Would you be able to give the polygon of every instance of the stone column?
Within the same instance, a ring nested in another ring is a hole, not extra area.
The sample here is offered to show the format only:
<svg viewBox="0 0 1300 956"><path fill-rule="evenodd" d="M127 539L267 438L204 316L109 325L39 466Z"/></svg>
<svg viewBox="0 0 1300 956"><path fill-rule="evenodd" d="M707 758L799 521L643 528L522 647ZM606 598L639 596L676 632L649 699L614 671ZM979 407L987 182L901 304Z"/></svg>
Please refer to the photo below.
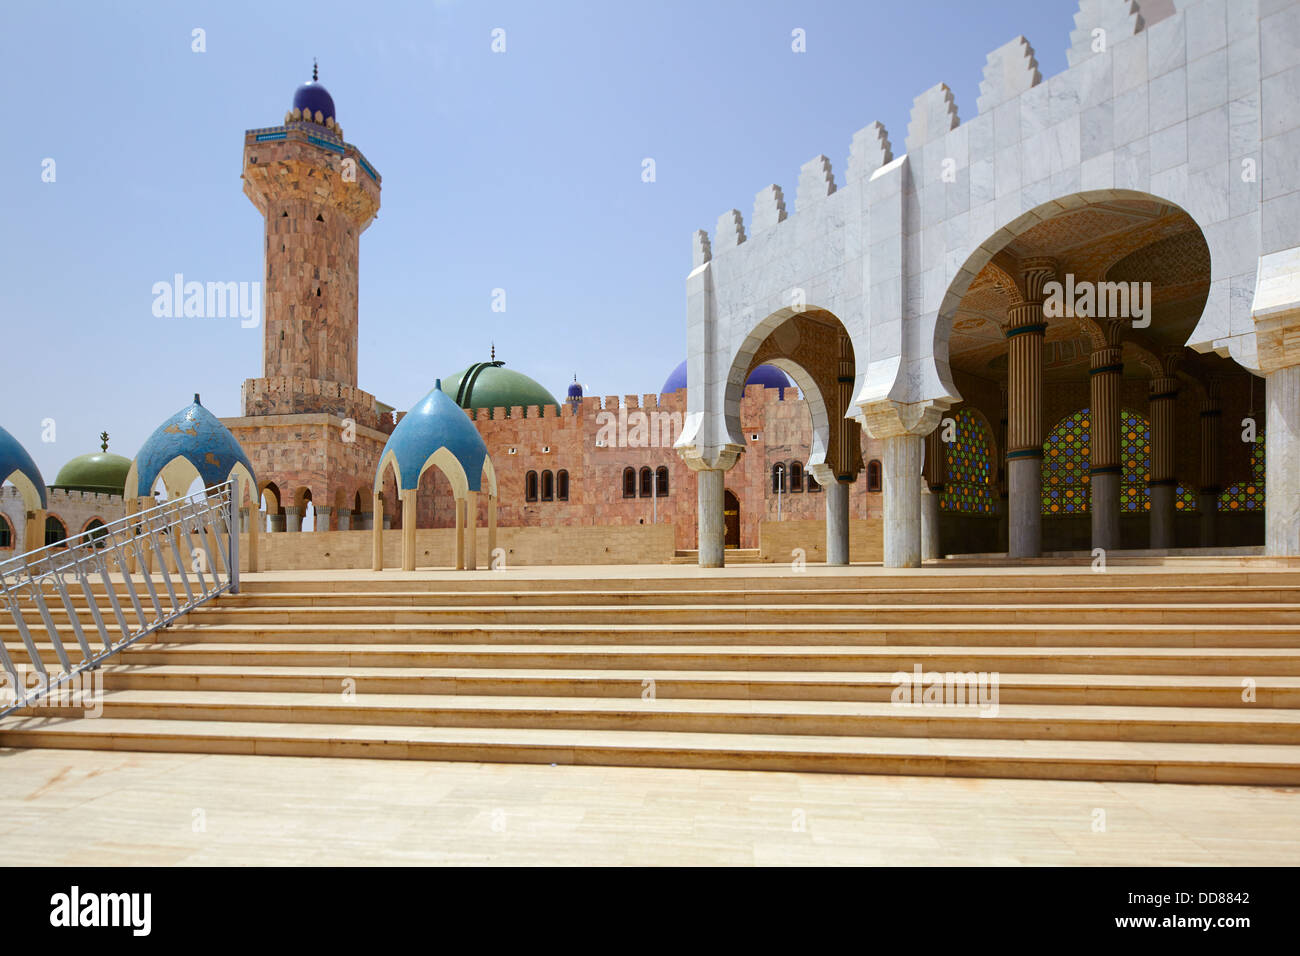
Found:
<svg viewBox="0 0 1300 956"><path fill-rule="evenodd" d="M249 527L249 508L246 506L240 506L238 509L239 520L238 518L238 530L240 534L244 534L248 533Z"/></svg>
<svg viewBox="0 0 1300 956"><path fill-rule="evenodd" d="M837 353L835 403L828 411L835 433L830 450L830 472L818 468L815 476L826 491L826 564L832 566L847 566L850 562L850 518L849 491L861 466L861 426L857 419L845 416L853 399L852 390L855 379L855 365L851 340L842 328L837 331L836 342ZM827 483L822 481L822 474L834 479Z"/></svg>
<svg viewBox="0 0 1300 956"><path fill-rule="evenodd" d="M915 434L902 434L883 438L883 486L884 528L883 532L884 562L885 567L919 567L921 562L921 494L922 436Z"/></svg>
<svg viewBox="0 0 1300 956"><path fill-rule="evenodd" d="M1042 307L1044 285L1055 276L1054 260L1035 257L1022 262L1023 301L1009 308L1005 334L1008 340L1009 357L1007 464L1008 501L1008 554L1012 558L1037 557L1041 554L1041 519L1042 511L1041 468L1043 435L1042 418L1042 351L1046 327Z"/></svg>
<svg viewBox="0 0 1300 956"><path fill-rule="evenodd" d="M284 510L284 517L285 529L290 532L300 532L302 516L298 507L286 507Z"/></svg>
<svg viewBox="0 0 1300 956"><path fill-rule="evenodd" d="M336 518L336 530L343 531L351 530L351 524L352 512L346 508L342 508L337 511Z"/></svg>
<svg viewBox="0 0 1300 956"><path fill-rule="evenodd" d="M465 568L464 553L465 531L465 500L461 498L455 498L455 549L456 553L455 562L455 569L460 570Z"/></svg>
<svg viewBox="0 0 1300 956"><path fill-rule="evenodd" d="M372 546L373 554L372 567L376 572L384 569L383 534L382 526L372 524ZM382 511L383 506L382 499L382 491L374 491L373 506L374 511Z"/></svg>
<svg viewBox="0 0 1300 956"><path fill-rule="evenodd" d="M1266 427L1265 468L1265 553L1271 556L1300 556L1300 364L1269 370L1265 378Z"/></svg>
<svg viewBox="0 0 1300 956"><path fill-rule="evenodd" d="M1122 347L1119 342L1120 322L1107 322L1104 327L1106 345L1094 347L1090 355L1090 506L1092 530L1092 547L1113 550L1120 546L1120 497L1122 477L1122 464L1120 456L1120 404L1119 388L1123 370Z"/></svg>
<svg viewBox="0 0 1300 956"><path fill-rule="evenodd" d="M1212 548L1217 542L1217 516L1219 497L1222 491L1220 473L1220 452L1222 411L1219 406L1220 398L1220 386L1218 381L1212 380L1206 384L1206 394L1200 416L1200 464L1198 502L1199 524L1199 546Z"/></svg>
<svg viewBox="0 0 1300 956"><path fill-rule="evenodd" d="M268 514L269 532L273 533L282 532L286 530L285 514L276 512Z"/></svg>
<svg viewBox="0 0 1300 956"><path fill-rule="evenodd" d="M946 449L941 439L941 429L935 429L926 438L924 446L924 462L921 495L921 512L922 532L921 549L922 561L941 558L940 531L940 507L944 486L946 467Z"/></svg>
<svg viewBox="0 0 1300 956"><path fill-rule="evenodd" d="M1252 312L1255 326L1258 364L1265 377L1265 421L1257 424L1257 430L1265 430L1265 551L1270 556L1300 556L1300 246L1265 254L1259 261Z"/></svg>
<svg viewBox="0 0 1300 956"><path fill-rule="evenodd" d="M317 506L315 509L315 520L314 531L327 531L331 530L331 520L333 513L333 508Z"/></svg>
<svg viewBox="0 0 1300 956"><path fill-rule="evenodd" d="M849 484L835 479L825 488L826 524L826 565L831 566L846 566L850 563L849 558L850 535L849 530Z"/></svg>
<svg viewBox="0 0 1300 956"><path fill-rule="evenodd" d="M374 511L369 512L361 512L359 516L360 522L359 527L364 530L373 530L374 525L373 520Z"/></svg>
<svg viewBox="0 0 1300 956"><path fill-rule="evenodd" d="M703 469L697 471L698 554L700 567L715 568L724 567L725 541L724 494L725 471L721 469Z"/></svg>
<svg viewBox="0 0 1300 956"><path fill-rule="evenodd" d="M416 528L417 524L416 513L416 503L417 489L401 490L399 497L401 501L402 511L402 566L404 571L414 571L416 566Z"/></svg>
<svg viewBox="0 0 1300 956"><path fill-rule="evenodd" d="M1149 544L1152 549L1166 549L1175 547L1176 488L1177 484L1174 461L1175 433L1175 410L1178 393L1178 380L1172 376L1172 365L1166 360L1164 376L1152 379L1149 388L1149 412L1151 424L1151 459L1148 483L1150 499L1149 526L1150 535Z"/></svg>
<svg viewBox="0 0 1300 956"><path fill-rule="evenodd" d="M477 504L478 493L471 490L466 493L465 507L466 511L466 556L465 565L468 570L477 570L477 530L476 525L478 509Z"/></svg>
<svg viewBox="0 0 1300 956"><path fill-rule="evenodd" d="M492 568L492 562L495 558L495 554L497 547L497 498L496 494L490 494L488 500L488 556L489 568Z"/></svg>
<svg viewBox="0 0 1300 956"><path fill-rule="evenodd" d="M1006 455L1008 431L1008 388L1004 385L1001 389L1001 410L996 437L997 451L992 464L996 469L993 489L996 496L995 504L997 525L997 539L996 550L1006 554L1009 550L1009 531L1008 527L1009 505L1009 493Z"/></svg>

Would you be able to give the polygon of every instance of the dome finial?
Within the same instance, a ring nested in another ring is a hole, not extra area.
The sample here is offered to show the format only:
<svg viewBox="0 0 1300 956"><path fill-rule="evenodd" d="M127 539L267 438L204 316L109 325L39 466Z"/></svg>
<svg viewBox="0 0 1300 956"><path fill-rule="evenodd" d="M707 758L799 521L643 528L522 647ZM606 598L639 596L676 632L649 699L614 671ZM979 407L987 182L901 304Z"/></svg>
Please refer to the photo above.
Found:
<svg viewBox="0 0 1300 956"><path fill-rule="evenodd" d="M106 452L108 451L109 434L107 431L103 431L100 436L101 442L101 451Z"/></svg>
<svg viewBox="0 0 1300 956"><path fill-rule="evenodd" d="M316 58L313 58L313 71L312 78L313 82L318 81L318 66Z"/></svg>
<svg viewBox="0 0 1300 956"><path fill-rule="evenodd" d="M493 341L491 346L490 355L490 359L495 362L495 346Z"/></svg>

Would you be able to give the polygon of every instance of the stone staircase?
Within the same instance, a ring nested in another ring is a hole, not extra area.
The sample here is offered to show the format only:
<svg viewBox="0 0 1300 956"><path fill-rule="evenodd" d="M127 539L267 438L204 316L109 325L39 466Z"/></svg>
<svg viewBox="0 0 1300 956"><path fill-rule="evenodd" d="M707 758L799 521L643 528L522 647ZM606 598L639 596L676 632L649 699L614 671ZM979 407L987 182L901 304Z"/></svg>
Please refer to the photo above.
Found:
<svg viewBox="0 0 1300 956"><path fill-rule="evenodd" d="M40 705L0 721L1 746L913 774L1300 785L1300 569L1134 568L1100 574L1080 569L926 569L905 572L811 567L803 574L764 566L707 572L692 568L529 570L476 573L249 575L239 596L225 596L134 646L105 668L102 716ZM997 674L997 705L907 706L894 703L896 671L911 674L920 671ZM11 623L0 634L18 659L26 659Z"/></svg>

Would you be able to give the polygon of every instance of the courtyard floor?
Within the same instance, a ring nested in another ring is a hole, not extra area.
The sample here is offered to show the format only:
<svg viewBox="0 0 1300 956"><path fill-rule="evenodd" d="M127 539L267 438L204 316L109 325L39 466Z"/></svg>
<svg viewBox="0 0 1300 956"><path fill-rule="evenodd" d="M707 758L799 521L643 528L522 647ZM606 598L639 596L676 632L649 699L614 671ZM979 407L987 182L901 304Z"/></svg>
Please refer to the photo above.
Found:
<svg viewBox="0 0 1300 956"><path fill-rule="evenodd" d="M351 759L0 749L0 864L8 865L725 864L974 865L987 864L1090 865L1293 865L1300 861L1300 788L1078 782L404 761Z"/></svg>

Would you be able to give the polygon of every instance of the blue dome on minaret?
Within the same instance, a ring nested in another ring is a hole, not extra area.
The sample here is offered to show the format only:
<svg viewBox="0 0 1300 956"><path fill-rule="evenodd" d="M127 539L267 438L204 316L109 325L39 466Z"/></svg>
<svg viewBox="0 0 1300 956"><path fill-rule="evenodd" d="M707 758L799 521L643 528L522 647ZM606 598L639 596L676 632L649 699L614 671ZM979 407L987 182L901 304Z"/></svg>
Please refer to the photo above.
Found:
<svg viewBox="0 0 1300 956"><path fill-rule="evenodd" d="M319 83L317 66L314 62L312 80L298 87L294 94L291 109L297 109L302 111L305 117L309 116L314 118L314 114L319 111L322 115L322 121L333 118L337 122L334 103L330 94L324 86Z"/></svg>

